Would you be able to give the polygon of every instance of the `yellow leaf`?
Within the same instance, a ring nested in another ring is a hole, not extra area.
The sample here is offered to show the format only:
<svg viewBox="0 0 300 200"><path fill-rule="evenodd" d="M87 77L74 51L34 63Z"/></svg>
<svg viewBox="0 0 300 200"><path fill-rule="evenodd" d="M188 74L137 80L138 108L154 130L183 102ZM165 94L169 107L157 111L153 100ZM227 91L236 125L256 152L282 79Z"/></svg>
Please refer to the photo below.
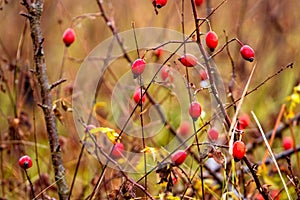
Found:
<svg viewBox="0 0 300 200"><path fill-rule="evenodd" d="M97 133L102 133L106 134L109 140L114 144L116 144L119 140L120 139L119 134L112 129L107 127L97 127L90 130L91 135L92 134L97 135Z"/></svg>
<svg viewBox="0 0 300 200"><path fill-rule="evenodd" d="M272 178L270 178L267 166L264 164L258 167L258 173L257 171L258 176L260 173L260 175L263 179L265 184L272 185L276 185L276 182L273 181Z"/></svg>
<svg viewBox="0 0 300 200"><path fill-rule="evenodd" d="M294 92L300 93L300 83L298 86L294 87Z"/></svg>
<svg viewBox="0 0 300 200"><path fill-rule="evenodd" d="M295 104L299 104L300 102L300 95L297 93L295 93L291 95L291 98L292 102L297 103Z"/></svg>
<svg viewBox="0 0 300 200"><path fill-rule="evenodd" d="M98 109L99 108L107 106L106 105L106 103L104 102L97 102L94 106L94 110Z"/></svg>
<svg viewBox="0 0 300 200"><path fill-rule="evenodd" d="M285 115L286 119L289 120L295 116L295 113L292 111L287 111Z"/></svg>
<svg viewBox="0 0 300 200"><path fill-rule="evenodd" d="M157 149L153 147L150 147L146 146L145 148L140 151L142 152L151 153L154 161L156 161L156 155Z"/></svg>

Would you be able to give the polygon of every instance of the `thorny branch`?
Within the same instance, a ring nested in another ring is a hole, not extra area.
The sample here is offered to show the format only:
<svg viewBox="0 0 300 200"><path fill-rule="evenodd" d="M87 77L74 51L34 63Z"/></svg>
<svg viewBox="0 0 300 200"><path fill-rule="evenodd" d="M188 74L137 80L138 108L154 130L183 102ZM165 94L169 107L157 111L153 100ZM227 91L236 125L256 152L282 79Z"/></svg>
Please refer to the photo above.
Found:
<svg viewBox="0 0 300 200"><path fill-rule="evenodd" d="M243 159L243 160L247 166L251 173L254 180L256 184L256 186L258 190L265 200L268 200L269 199L267 194L264 192L259 180L257 175L246 156Z"/></svg>
<svg viewBox="0 0 300 200"><path fill-rule="evenodd" d="M42 35L41 22L41 18L43 10L44 0L36 0L34 4L29 0L23 0L22 5L24 5L29 13L25 15L29 20L34 54L35 74L39 83L42 100L42 108L44 115L48 137L51 154L52 162L52 166L53 166L58 189L58 194L60 199L63 200L67 199L69 191L67 183L65 176L65 169L63 165L61 151L58 139L58 135L55 118L54 114L52 110L52 98L51 94L49 90L49 85L46 66L44 53L43 44L44 39Z"/></svg>

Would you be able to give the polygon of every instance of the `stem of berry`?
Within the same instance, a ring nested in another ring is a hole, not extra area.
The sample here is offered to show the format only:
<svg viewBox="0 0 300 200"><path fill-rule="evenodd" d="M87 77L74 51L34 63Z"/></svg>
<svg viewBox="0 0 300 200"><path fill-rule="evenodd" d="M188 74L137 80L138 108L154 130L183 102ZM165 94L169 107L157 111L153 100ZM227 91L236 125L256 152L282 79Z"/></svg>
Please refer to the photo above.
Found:
<svg viewBox="0 0 300 200"><path fill-rule="evenodd" d="M187 86L189 98L189 102L192 103L192 97L190 89L190 82L189 78L188 67L185 67L186 72ZM203 168L202 164L201 162L200 164L201 171L200 175L201 181L201 185L202 199L204 200L204 195L205 191L204 188L203 173ZM185 41L185 37L184 20L184 0L182 0L182 24L181 22L182 27L183 41ZM195 134L195 139L197 144L197 148L199 155L201 155L200 146L198 145L199 143L198 136L199 135ZM193 121L193 129L195 133L196 131L196 127L194 119ZM186 45L184 42L184 54L186 57ZM197 31L197 34L199 34L199 30L195 30ZM200 162L202 161L200 157ZM191 1L194 3L194 0ZM196 24L198 24L197 22ZM196 18L197 20L197 17ZM197 21L198 23L198 20Z"/></svg>
<svg viewBox="0 0 300 200"><path fill-rule="evenodd" d="M32 195L32 199L35 199L35 195L33 185L29 176L26 169L24 169L26 177L29 182Z"/></svg>

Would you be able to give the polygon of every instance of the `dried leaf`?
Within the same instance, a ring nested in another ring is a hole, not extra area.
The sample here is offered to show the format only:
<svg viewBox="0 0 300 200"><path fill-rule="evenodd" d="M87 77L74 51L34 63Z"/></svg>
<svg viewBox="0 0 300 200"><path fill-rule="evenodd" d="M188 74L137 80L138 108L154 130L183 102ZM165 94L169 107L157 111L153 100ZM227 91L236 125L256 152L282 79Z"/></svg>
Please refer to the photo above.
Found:
<svg viewBox="0 0 300 200"><path fill-rule="evenodd" d="M63 99L61 102L62 109L65 111L69 110L68 109L68 107L65 101Z"/></svg>
<svg viewBox="0 0 300 200"><path fill-rule="evenodd" d="M56 107L54 108L53 109L54 114L58 120L62 123L63 123L63 117L60 111L59 112L59 108L58 110Z"/></svg>
<svg viewBox="0 0 300 200"><path fill-rule="evenodd" d="M221 151L217 150L215 150L214 152L213 150L212 156L214 160L218 163L222 165L224 165L225 160L224 157L224 156Z"/></svg>

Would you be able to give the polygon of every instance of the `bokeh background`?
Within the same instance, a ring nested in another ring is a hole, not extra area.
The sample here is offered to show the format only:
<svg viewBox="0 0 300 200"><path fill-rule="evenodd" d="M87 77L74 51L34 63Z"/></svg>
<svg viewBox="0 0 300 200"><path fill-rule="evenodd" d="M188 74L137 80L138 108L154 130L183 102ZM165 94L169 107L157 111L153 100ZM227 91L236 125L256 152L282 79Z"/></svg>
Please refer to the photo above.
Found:
<svg viewBox="0 0 300 200"><path fill-rule="evenodd" d="M257 66L249 88L253 88L287 64L293 62L294 68L283 71L246 98L242 107L242 112L248 113L252 110L256 113L263 127L267 131L273 128L281 106L299 82L300 78L299 62L300 30L299 22L300 18L300 1L296 0L279 1L275 0L246 0L240 1L228 0L210 17L211 27L219 35L219 48L226 42L224 31L230 38L238 38L243 42L252 46L255 51L255 62ZM32 105L32 99L25 98L20 82L24 80L24 74L30 74L29 69L33 69L32 61L33 54L28 21L19 13L26 12L19 1L1 1L2 9L0 13L0 60L2 75L7 81L7 85L1 83L0 103L1 175L0 196L9 199L21 199L24 193L25 177L19 168L17 162L20 151L18 145L8 139L9 131L17 112L18 116L23 111L25 121L21 130L21 138L24 142L24 151L35 159L34 138L36 134L40 166L40 171L44 177L44 186L48 186L54 180L49 151L47 137L40 108ZM67 103L71 103L70 93L78 70L85 57L101 42L112 35L109 29L99 14L99 10L96 1L81 1L55 0L45 2L42 18L42 27L47 68L50 84L58 80L63 66L63 77L68 80L62 85L61 95ZM181 32L181 0L169 0L168 4L156 15L150 0L111 0L103 2L107 16L113 21L118 32L130 30L133 21L136 28L149 27L159 27L171 29ZM76 131L71 113L62 112L63 121L58 123L59 132L67 178L70 184L81 146L80 139ZM74 192L74 197L82 197L90 192L101 169L96 159L86 153L82 160ZM239 97L242 93L247 80L254 64L244 61L240 56L238 43L232 42L229 47L236 68L236 78L234 96ZM225 50L214 58L226 88L231 78L231 64ZM194 22L189 0L185 2L184 15L185 33L189 35L194 29ZM76 42L66 49L62 40L63 31L70 26L74 28L76 35ZM257 162L262 159L265 150L265 146L261 146L252 154L253 162ZM205 2L202 6L197 7L199 18L205 18L208 12ZM250 141L258 135L253 121L250 127L255 130L249 132L254 135L246 135L245 139ZM275 152L282 152L280 137L273 146ZM37 168L33 168L30 172L33 181L38 180ZM209 0L211 8L216 7L221 1ZM50 195L56 197L55 186L49 188ZM16 69L22 73L18 77L18 82L14 83ZM111 188L118 185L120 180L109 182ZM17 110L12 104L11 98L17 98ZM203 33L207 32L207 26L203 25L199 30ZM56 93L54 89L53 96L55 102ZM233 110L229 110L229 114L233 116ZM283 135L290 135L287 130ZM298 128L294 132L300 138L297 134Z"/></svg>

